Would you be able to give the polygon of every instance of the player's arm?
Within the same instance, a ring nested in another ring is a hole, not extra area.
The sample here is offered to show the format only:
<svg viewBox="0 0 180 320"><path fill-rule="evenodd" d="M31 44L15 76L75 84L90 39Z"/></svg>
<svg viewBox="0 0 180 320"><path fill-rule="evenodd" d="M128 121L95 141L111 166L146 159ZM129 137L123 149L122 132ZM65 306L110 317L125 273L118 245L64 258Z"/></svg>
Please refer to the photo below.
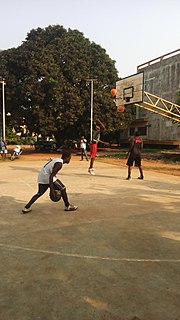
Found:
<svg viewBox="0 0 180 320"><path fill-rule="evenodd" d="M102 129L104 130L105 129L105 125L98 119L97 118L96 122L101 128Z"/></svg>
<svg viewBox="0 0 180 320"><path fill-rule="evenodd" d="M109 146L111 144L109 142L105 142L105 141L100 140L97 142L99 142L105 145Z"/></svg>
<svg viewBox="0 0 180 320"><path fill-rule="evenodd" d="M100 126L102 132L103 131L105 130L105 125L98 119L96 121L99 126ZM105 145L109 146L111 144L109 142L105 142L105 141L100 140L97 142L99 142Z"/></svg>
<svg viewBox="0 0 180 320"><path fill-rule="evenodd" d="M130 143L130 146L128 152L127 151L126 156L127 158L133 149L134 145L134 139L132 139Z"/></svg>
<svg viewBox="0 0 180 320"><path fill-rule="evenodd" d="M53 170L50 176L49 181L50 189L50 193L54 192L53 191L53 179L56 175L61 169L62 167L62 163L60 162L58 162L54 164Z"/></svg>

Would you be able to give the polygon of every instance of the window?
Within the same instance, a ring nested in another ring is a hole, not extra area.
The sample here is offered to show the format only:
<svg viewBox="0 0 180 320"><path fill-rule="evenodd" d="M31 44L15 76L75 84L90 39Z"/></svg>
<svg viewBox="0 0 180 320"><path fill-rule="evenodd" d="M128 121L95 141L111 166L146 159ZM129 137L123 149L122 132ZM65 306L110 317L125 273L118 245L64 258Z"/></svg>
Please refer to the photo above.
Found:
<svg viewBox="0 0 180 320"><path fill-rule="evenodd" d="M134 136L135 132L135 128L130 128L129 134L131 135L129 136Z"/></svg>
<svg viewBox="0 0 180 320"><path fill-rule="evenodd" d="M140 135L146 136L147 134L147 127L138 127L138 130L136 131L138 131Z"/></svg>

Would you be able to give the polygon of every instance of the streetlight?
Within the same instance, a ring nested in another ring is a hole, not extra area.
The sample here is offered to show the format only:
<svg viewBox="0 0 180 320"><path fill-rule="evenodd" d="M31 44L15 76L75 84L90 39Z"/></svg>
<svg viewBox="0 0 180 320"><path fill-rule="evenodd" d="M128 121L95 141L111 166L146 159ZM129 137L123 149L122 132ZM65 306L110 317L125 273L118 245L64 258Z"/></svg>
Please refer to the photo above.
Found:
<svg viewBox="0 0 180 320"><path fill-rule="evenodd" d="M6 84L4 80L5 79L1 80L0 81L1 85L2 83L2 136L5 141L6 136L5 135L5 84Z"/></svg>
<svg viewBox="0 0 180 320"><path fill-rule="evenodd" d="M91 119L90 134L90 141L92 141L93 133L93 86L95 81L97 81L97 79L89 78L87 79L86 80L86 81L91 83Z"/></svg>

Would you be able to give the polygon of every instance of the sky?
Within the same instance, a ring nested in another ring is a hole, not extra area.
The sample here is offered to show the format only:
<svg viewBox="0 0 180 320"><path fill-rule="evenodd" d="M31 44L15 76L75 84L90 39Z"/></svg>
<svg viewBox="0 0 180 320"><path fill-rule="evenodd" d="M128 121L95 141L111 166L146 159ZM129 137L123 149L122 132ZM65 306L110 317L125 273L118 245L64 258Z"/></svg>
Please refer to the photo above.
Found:
<svg viewBox="0 0 180 320"><path fill-rule="evenodd" d="M39 27L44 29L50 25L61 25L66 29L76 29L83 33L85 37L104 48L111 59L116 61L115 65L121 78L129 76L137 72L137 66L147 61L176 50L180 48L180 0L98 0L0 0L0 8L1 12L0 23L0 49L2 50L20 46L30 31Z"/></svg>

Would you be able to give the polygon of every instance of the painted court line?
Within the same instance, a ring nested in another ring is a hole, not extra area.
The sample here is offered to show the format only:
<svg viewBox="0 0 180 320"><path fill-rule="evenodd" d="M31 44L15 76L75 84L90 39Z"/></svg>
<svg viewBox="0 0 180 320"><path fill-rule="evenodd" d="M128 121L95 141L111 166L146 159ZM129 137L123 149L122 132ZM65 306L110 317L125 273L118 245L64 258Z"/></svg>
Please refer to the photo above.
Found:
<svg viewBox="0 0 180 320"><path fill-rule="evenodd" d="M50 254L65 257L71 257L85 259L103 260L110 261L129 262L161 262L176 263L180 263L180 259L146 259L128 258L120 258L106 257L85 255L66 253L62 253L57 251L53 251L30 248L17 246L2 244L1 242L0 247L11 249L27 251L32 252L36 252Z"/></svg>

